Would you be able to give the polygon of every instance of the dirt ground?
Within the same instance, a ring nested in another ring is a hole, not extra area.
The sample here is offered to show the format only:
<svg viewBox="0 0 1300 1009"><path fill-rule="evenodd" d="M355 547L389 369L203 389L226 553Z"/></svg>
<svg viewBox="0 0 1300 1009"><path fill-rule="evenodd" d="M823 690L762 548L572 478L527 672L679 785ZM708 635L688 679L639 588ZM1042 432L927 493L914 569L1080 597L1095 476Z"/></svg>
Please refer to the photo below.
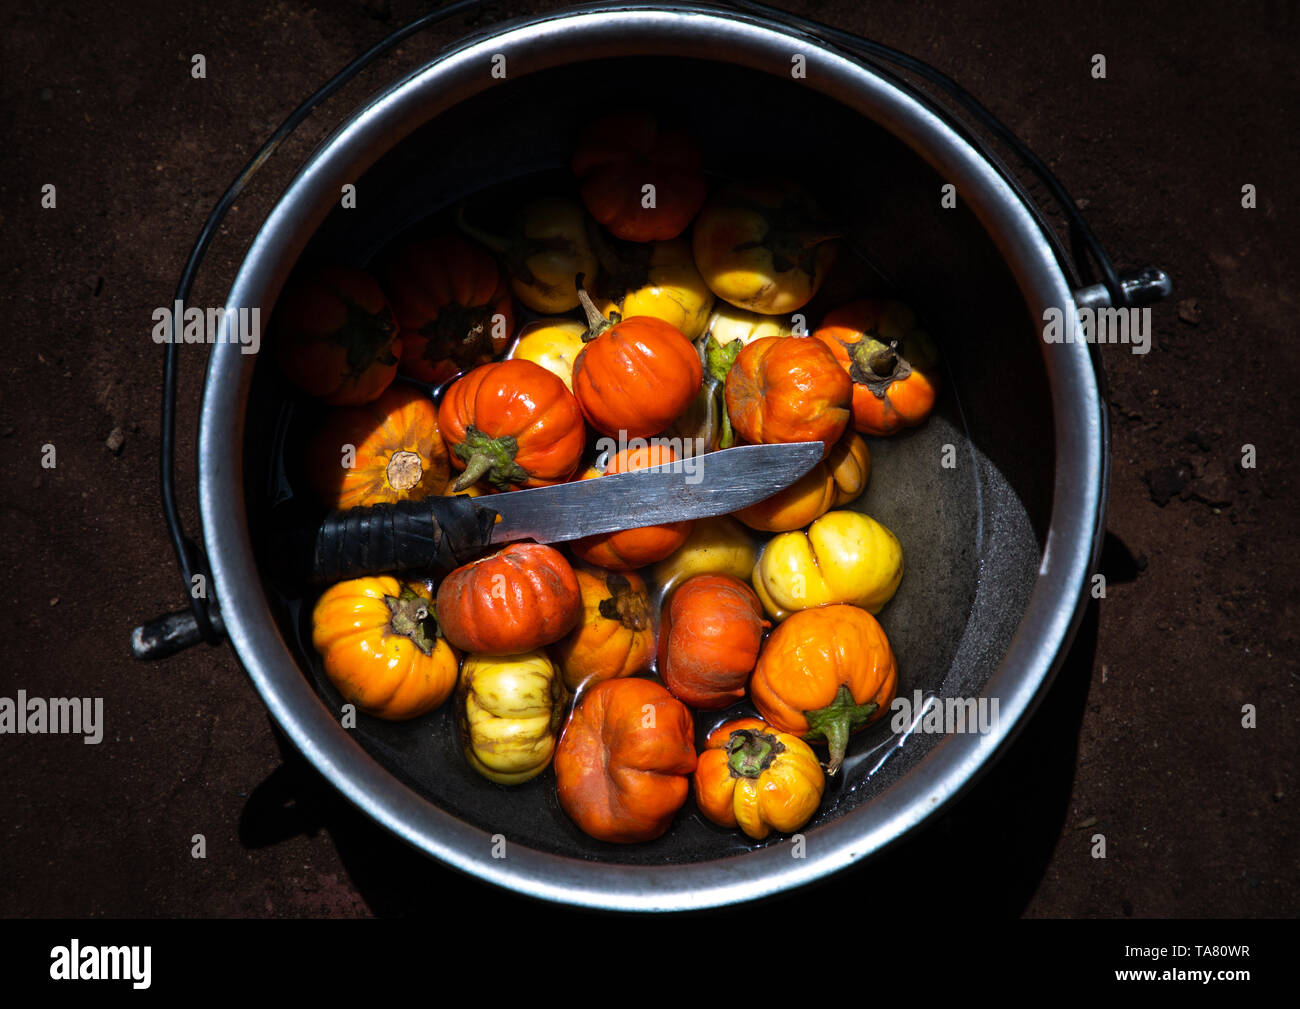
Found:
<svg viewBox="0 0 1300 1009"><path fill-rule="evenodd" d="M1216 6L1106 0L1097 4L852 2L783 4L920 56L965 84L1056 170L1122 266L1161 265L1175 278L1175 297L1153 310L1155 345L1145 357L1107 346L1114 460L1104 599L1094 606L1064 672L1016 746L979 786L922 834L828 885L894 909L941 907L953 916L1290 917L1300 911L1297 754L1300 523L1296 523L1297 383L1294 110L1300 102L1293 45L1300 19L1294 3L1257 3L1248 14ZM4 577L0 695L103 696L107 733L98 747L69 736L1 736L0 913L9 916L358 916L418 913L453 893L489 915L533 906L420 859L357 814L281 748L260 701L228 649L197 648L161 664L133 662L127 642L132 625L183 603L157 496L161 351L150 338L152 308L169 303L185 255L208 209L258 145L305 95L372 42L428 8L412 1L63 3L3 5L0 35L0 193L6 360L0 374L0 570ZM209 257L192 302L219 305L247 243L296 165L348 109L474 23L559 4L502 4L413 43L317 113L230 216ZM192 496L195 421L205 357L188 347L180 364L179 475L189 530L199 529ZM207 79L191 77L192 54L206 55ZM1106 79L1091 77L1093 54L1107 58ZM1107 837L1107 858L1090 855L1095 833ZM192 836L202 833L207 858L191 858ZM41 207L44 185L55 185L56 207ZM1254 705L1256 727L1243 728L1243 705ZM1256 206L1242 207L1244 185L1255 186ZM822 900L825 887L789 900Z"/></svg>

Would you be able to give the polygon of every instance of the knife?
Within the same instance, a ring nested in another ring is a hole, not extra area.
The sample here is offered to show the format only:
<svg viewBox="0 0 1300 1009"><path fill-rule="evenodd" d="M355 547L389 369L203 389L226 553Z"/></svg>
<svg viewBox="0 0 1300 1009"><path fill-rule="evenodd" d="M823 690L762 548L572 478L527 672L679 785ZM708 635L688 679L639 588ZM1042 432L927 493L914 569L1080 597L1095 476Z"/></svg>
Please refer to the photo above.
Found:
<svg viewBox="0 0 1300 1009"><path fill-rule="evenodd" d="M524 539L551 544L609 532L730 513L767 498L798 480L823 458L824 444L818 441L737 447L678 460L670 464L625 473L475 498L463 495L356 508L331 513L315 532L309 576L313 583L324 584L367 575L431 569L447 572L472 560L486 547Z"/></svg>

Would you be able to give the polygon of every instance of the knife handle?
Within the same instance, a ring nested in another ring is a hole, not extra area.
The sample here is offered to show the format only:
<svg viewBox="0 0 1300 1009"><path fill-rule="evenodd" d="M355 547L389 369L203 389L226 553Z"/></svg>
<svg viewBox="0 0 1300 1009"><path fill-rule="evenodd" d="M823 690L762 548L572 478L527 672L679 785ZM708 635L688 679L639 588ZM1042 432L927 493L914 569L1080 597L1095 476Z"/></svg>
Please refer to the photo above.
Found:
<svg viewBox="0 0 1300 1009"><path fill-rule="evenodd" d="M316 534L311 565L311 580L318 585L374 574L426 570L440 576L470 561L477 552L489 545L497 512L476 504L471 496L463 495L361 507L335 512L326 517Z"/></svg>

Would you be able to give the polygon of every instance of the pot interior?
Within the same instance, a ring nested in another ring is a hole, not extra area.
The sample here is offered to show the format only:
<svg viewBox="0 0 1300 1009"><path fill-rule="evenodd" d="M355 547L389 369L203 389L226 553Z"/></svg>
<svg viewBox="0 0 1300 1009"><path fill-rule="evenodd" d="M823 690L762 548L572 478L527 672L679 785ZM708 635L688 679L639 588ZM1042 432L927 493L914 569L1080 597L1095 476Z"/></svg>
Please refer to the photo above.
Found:
<svg viewBox="0 0 1300 1009"><path fill-rule="evenodd" d="M878 615L899 660L899 695L978 696L1005 654L1035 583L1050 515L1054 468L1052 415L1040 344L1020 290L989 236L959 198L956 209L941 207L942 177L881 126L799 82L727 64L667 57L586 61L500 83L433 119L394 147L357 181L357 209L334 209L299 260L364 265L406 230L466 199L474 216L508 215L531 194L575 192L566 165L584 123L606 109L637 105L659 110L695 134L714 179L773 176L800 180L843 227L856 250L858 276L835 281L806 311L810 328L830 309L862 293L896 297L912 306L943 352L944 386L928 423L890 439L869 438L873 470L867 492L853 505L890 527L902 544L906 572L895 598ZM671 830L655 843L609 846L582 834L558 808L552 771L510 789L485 782L463 760L456 736L452 700L428 716L397 724L361 716L352 735L377 761L428 801L472 825L540 851L632 865L709 861L762 846L705 821L689 799ZM265 587L283 634L321 698L337 718L341 703L310 644L311 595L268 574L271 532L285 516L315 510L296 462L302 440L319 419L319 408L297 396L279 375L271 355L258 355L249 405L244 452L247 507ZM900 748L887 716L853 738L849 758L806 833L878 799L944 737L916 733ZM722 719L749 708L695 716L700 739Z"/></svg>

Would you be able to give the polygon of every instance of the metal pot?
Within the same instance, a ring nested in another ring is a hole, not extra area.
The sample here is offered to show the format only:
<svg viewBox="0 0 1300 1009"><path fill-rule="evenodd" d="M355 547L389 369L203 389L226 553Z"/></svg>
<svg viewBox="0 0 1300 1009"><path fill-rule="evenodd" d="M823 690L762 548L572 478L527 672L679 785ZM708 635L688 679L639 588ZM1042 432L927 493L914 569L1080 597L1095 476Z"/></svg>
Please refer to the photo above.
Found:
<svg viewBox="0 0 1300 1009"><path fill-rule="evenodd" d="M1121 282L1101 252L1103 282L1088 287L1036 208L974 132L877 61L897 53L750 5L584 6L502 26L457 44L356 112L309 159L262 226L231 288L227 309L259 307L265 319L299 258L321 256L360 264L405 227L485 185L562 169L582 119L594 105L647 100L677 106L704 143L710 169L723 176L765 170L804 178L846 224L854 243L927 322L948 362L947 391L926 427L874 446L872 485L861 506L894 530L904 545L908 574L882 619L900 658L902 695L997 699L997 723L986 733L934 734L881 721L855 740L850 761L796 850L784 838L753 846L689 813L659 842L622 848L586 839L562 815L547 776L515 791L487 786L462 767L446 707L426 722L340 727L337 700L301 640L303 615L269 589L265 579L266 484L280 416L270 391L275 365L232 344L215 344L206 378L199 444L199 488L204 542L225 632L274 719L322 774L368 815L427 854L490 882L548 900L611 909L678 910L747 901L810 882L869 856L915 827L963 791L1024 723L1048 685L1077 627L1104 526L1109 460L1102 374L1089 344L1043 342L1044 312L1127 302L1168 292L1158 270ZM735 164L735 152L752 148L755 131L767 131L766 158ZM339 208L341 186L356 183L358 211ZM497 835L508 843L508 858L493 858ZM941 198L951 183L956 207Z"/></svg>

